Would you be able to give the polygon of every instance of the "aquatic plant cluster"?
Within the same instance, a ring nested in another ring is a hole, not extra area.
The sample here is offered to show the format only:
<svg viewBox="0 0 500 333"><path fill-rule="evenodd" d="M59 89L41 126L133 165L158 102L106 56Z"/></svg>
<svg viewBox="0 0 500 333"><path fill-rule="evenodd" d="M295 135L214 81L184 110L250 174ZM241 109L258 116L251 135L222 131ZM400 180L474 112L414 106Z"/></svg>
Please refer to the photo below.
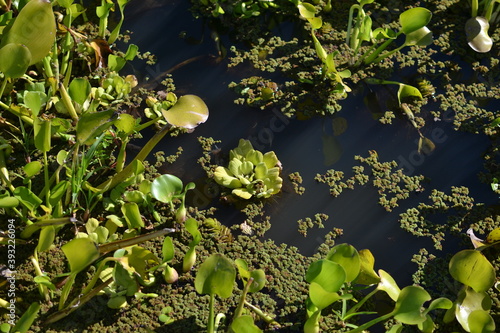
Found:
<svg viewBox="0 0 500 333"><path fill-rule="evenodd" d="M354 166L353 169L354 175L344 181L344 173L341 171L329 170L323 175L318 174L315 178L318 182L327 184L330 188L330 194L335 197L339 196L344 189L354 189L356 184L360 185L364 185L371 180L372 185L377 189L379 196L379 203L388 213L398 206L398 201L406 199L413 193L422 192L424 189L421 183L424 178L422 175L412 176L406 176L398 166L397 161L385 162L378 161L378 154L374 151L370 151L368 157L355 156L355 160L358 160L372 169L366 171L364 165Z"/></svg>
<svg viewBox="0 0 500 333"><path fill-rule="evenodd" d="M350 231L330 226L329 216L322 212L290 222L290 227L306 238L312 228L327 229L313 256L302 255L297 248L266 239L272 223L268 208L285 196L308 195L302 175L292 165L282 166L278 151L268 151L243 138L226 154L217 138L197 137L201 151L196 163L206 174L190 182L184 173L164 172L184 157L182 145L171 155L156 151L154 163L147 158L165 138L188 136L209 119L209 108L200 96L177 92L169 70L159 92L127 72L134 60L145 60L152 65L154 57L130 42L133 38L123 28L130 0L101 0L84 4L73 0L0 1L0 127L0 212L6 220L1 222L0 247L6 250L6 260L0 262L0 332L140 331L197 332L363 332L385 326L388 332L496 332L499 320L500 218L497 207L477 203L466 186L452 186L448 191L424 188L425 177L401 168L397 161L382 161L375 149L366 156L356 155L351 177L334 168L315 176L316 182L327 184L332 197L369 185L378 192L378 203L387 212L399 212L399 226L416 237L429 237L437 250L442 250L445 238L452 234L463 240L461 247L442 257L423 248L412 258L417 267L412 284L401 288L389 272L376 268L373 252L336 241ZM470 9L453 1L422 1L406 5L396 1L269 0L265 1L192 0L192 14L207 21L218 51L217 64L226 63L231 68L251 63L251 76L228 85L238 96L235 103L303 120L331 116L345 108L345 100L364 94L372 111L378 103L375 91L387 90L392 97L387 110L373 110L373 117L388 125L401 117L417 135L415 154L432 155L443 134L424 136L430 118L452 122L454 129L489 136L493 145L485 154L485 173L479 178L499 194L498 148L500 117L489 105L500 98L498 60L489 54L498 50L498 1L470 1ZM323 133L323 143L331 142L348 127L345 118L337 117L332 120L333 137ZM447 30L456 22L462 22L465 9L471 18L457 38ZM229 30L236 43L226 49L219 34ZM426 197L415 208L402 205L417 195ZM275 36L276 30L293 27L292 37ZM223 204L233 211L229 221L218 211ZM324 155L328 165L335 164L340 156ZM130 157L134 140L142 140L137 152ZM473 69L471 76L462 67Z"/></svg>

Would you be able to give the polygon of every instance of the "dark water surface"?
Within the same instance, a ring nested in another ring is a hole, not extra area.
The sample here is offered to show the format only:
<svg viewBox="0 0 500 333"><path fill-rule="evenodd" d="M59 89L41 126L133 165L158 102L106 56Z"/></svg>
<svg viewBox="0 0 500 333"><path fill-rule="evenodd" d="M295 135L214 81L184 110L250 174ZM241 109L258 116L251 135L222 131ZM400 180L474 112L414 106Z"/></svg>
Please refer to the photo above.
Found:
<svg viewBox="0 0 500 333"><path fill-rule="evenodd" d="M223 141L219 146L226 153L237 145L239 138L251 139L255 147L264 151L274 150L283 165L283 179L291 172L299 171L304 180L305 193L301 196L294 193L292 188L285 187L283 191L266 210L271 216L272 229L265 235L277 242L296 246L304 255L312 255L324 239L324 235L334 227L344 229L344 234L337 242L349 242L358 249L369 248L376 258L376 267L386 270L402 284L411 282L410 277L417 267L409 261L420 248L433 249L432 242L426 238L416 238L400 228L398 218L400 213L426 199L433 188L449 193L451 186L468 186L477 202L490 202L496 199L487 185L478 183L477 173L482 170L482 153L490 142L485 136L454 132L448 118L440 121L427 120L422 133L436 142L436 150L429 156L418 155L417 147L418 134L406 120L395 120L392 125L381 125L363 103L363 94L351 94L343 103L343 110L335 116L347 120L347 128L342 134L334 136L331 118L316 118L305 121L283 118L277 110L262 111L235 105L232 101L238 97L226 87L229 83L253 75L245 64L228 70L226 60L217 64L209 54L215 55L217 51L208 28L203 28L203 21L194 19L188 11L189 1L164 1L160 7L157 1L144 1L134 0L128 8L125 28L134 32L131 42L137 44L142 52L150 51L158 57L158 63L152 66L135 64L135 73L144 85L146 77L155 78L171 68L193 57L200 58L171 72L179 94L195 94L203 98L210 110L210 118L190 135L164 139L159 148L169 154L182 145L184 152L180 160L168 171L182 178L184 182L196 180L205 176L196 161L202 152L196 138L201 135ZM352 191L346 189L338 199L330 196L328 186L315 181L314 176L332 168L343 172L350 177L355 155L367 157L369 149L377 151L381 162L396 160L408 175L422 174L431 180L423 186L427 189L419 195L414 194L391 213L387 213L378 203L378 194L371 185L358 186ZM317 213L330 215L323 229L311 228L306 238L297 232L297 220L312 217ZM220 213L224 224L241 224L245 217L230 206L222 206ZM439 104L431 102L424 107L424 112L439 108ZM217 202L198 198L197 205L202 206ZM323 140L329 139L328 156L323 153ZM444 242L444 250L450 250L454 242ZM202 42L197 45L192 42L202 38Z"/></svg>

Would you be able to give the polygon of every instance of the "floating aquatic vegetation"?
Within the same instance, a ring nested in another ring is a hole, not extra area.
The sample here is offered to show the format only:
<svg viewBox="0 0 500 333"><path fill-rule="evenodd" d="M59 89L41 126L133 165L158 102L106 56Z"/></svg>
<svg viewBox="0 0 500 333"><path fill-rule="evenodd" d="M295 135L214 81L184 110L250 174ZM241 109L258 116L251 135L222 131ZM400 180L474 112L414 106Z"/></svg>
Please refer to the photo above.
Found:
<svg viewBox="0 0 500 333"><path fill-rule="evenodd" d="M396 161L386 162L379 162L378 155L375 151L369 151L369 157L355 156L355 159L366 165L371 170L365 170L365 166L361 165L353 167L354 175L349 178L344 180L344 172L330 169L323 175L317 174L315 178L318 182L325 183L330 187L330 194L335 197L339 196L344 189L354 189L355 184L364 185L370 181L375 188L377 188L379 195L379 204L388 211L391 211L398 206L398 201L409 198L411 192L421 192L423 189L420 183L425 178L421 175L413 176L408 176L404 174L402 169L398 169L398 164Z"/></svg>
<svg viewBox="0 0 500 333"><path fill-rule="evenodd" d="M294 172L289 174L289 179L292 183L295 193L301 195L305 192L305 188L302 186L301 185L303 181L303 180L299 172Z"/></svg>
<svg viewBox="0 0 500 333"><path fill-rule="evenodd" d="M415 207L407 209L406 212L402 213L399 220L401 227L414 235L429 237L433 240L435 248L442 249L442 242L444 241L446 233L461 233L466 225L470 225L483 214L484 206L475 206L473 198L469 196L469 189L465 187L451 187L451 193L449 194L439 190L433 189L428 197L430 203L420 203ZM444 222L435 222L428 216L432 214L446 214L448 219Z"/></svg>
<svg viewBox="0 0 500 333"><path fill-rule="evenodd" d="M238 84L233 82L229 84L229 88L234 89L236 93L243 96L234 102L238 104L244 104L253 107L258 107L262 109L269 107L278 102L279 100L284 94L279 88L277 83L265 78L256 76L252 76L241 80Z"/></svg>
<svg viewBox="0 0 500 333"><path fill-rule="evenodd" d="M314 217L314 221L312 218L308 217L304 219L299 219L297 222L299 227L298 228L299 233L303 235L305 238L307 235L307 230L313 228L316 224L317 228L324 228L324 226L323 222L327 220L329 218L328 215L321 213L316 213Z"/></svg>
<svg viewBox="0 0 500 333"><path fill-rule="evenodd" d="M274 152L268 152L264 154L254 149L250 141L242 139L240 139L238 147L230 151L230 160L227 168L220 166L215 169L214 178L218 184L231 189L231 194L242 199L259 198L267 198L278 193L281 189L283 180L279 175L281 169L279 161Z"/></svg>

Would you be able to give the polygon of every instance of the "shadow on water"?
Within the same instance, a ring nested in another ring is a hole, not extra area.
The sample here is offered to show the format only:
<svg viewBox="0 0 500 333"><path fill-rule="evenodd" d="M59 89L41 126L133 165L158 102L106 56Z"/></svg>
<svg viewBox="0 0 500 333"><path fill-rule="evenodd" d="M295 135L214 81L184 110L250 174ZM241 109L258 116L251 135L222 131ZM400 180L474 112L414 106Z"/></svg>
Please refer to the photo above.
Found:
<svg viewBox="0 0 500 333"><path fill-rule="evenodd" d="M176 0L148 9L148 2L132 2L125 28L135 32L131 39L143 51L151 51L158 58L157 65L134 68L143 81L146 76L162 80L161 73L188 59L199 57L194 61L175 70L172 75L179 94L196 94L204 99L210 110L210 116L207 122L197 128L193 134L166 139L160 149L172 154L179 145L185 149L181 159L167 171L175 174L187 182L205 176L196 161L201 152L197 137L202 136L222 140L220 147L226 153L237 145L239 138L250 139L256 148L265 151L274 150L282 163L284 179L292 172L298 171L304 180L305 193L301 196L286 188L267 208L272 226L266 235L277 243L284 243L295 246L305 255L312 255L323 241L325 234L333 228L343 228L343 236L337 241L350 243L359 249L369 248L376 258L376 267L390 272L402 285L411 283L411 275L417 267L409 261L422 248L432 249L432 242L426 238L416 238L400 228L398 218L400 213L426 199L432 188L448 192L451 186L467 186L478 203L495 200L487 185L478 183L477 173L482 170L481 152L490 144L486 137L453 131L450 118L435 121L428 119L422 133L436 143L436 150L429 156L419 155L417 151L418 134L408 122L402 119L388 126L378 123L363 103L363 96L349 96L343 103L343 109L335 116L344 118L348 122L344 132L336 136L332 134L331 118L315 118L304 121L284 118L276 109L263 111L235 105L233 101L237 96L226 86L231 82L252 75L240 69L228 69L226 61L215 63L213 57L217 51L208 29L204 29L200 20L195 20L188 11L189 2ZM396 160L408 175L422 174L430 180L423 193L413 195L389 214L378 203L378 193L371 185L358 186L353 190L345 190L338 199L330 196L328 187L315 181L314 176L333 168L343 172L350 178L356 155L367 157L369 149L377 151L381 162ZM312 217L317 213L323 213L329 216L324 229L310 229L306 238L297 232L297 220ZM235 212L231 206L222 206L221 213L226 224L242 224L244 216ZM440 106L432 102L423 107L424 112ZM449 249L449 244L444 242L444 250ZM191 40L201 41L198 45ZM212 204L208 198L206 204Z"/></svg>

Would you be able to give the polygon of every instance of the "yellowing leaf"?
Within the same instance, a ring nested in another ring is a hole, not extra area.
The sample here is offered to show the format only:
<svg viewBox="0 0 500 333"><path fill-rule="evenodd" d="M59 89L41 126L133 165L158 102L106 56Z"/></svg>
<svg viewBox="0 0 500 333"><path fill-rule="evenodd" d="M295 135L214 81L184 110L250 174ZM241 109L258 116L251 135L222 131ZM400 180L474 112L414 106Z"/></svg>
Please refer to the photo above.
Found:
<svg viewBox="0 0 500 333"><path fill-rule="evenodd" d="M171 108L167 110L162 110L162 113L168 123L174 126L181 127L188 129L195 129L200 123L204 123L208 118L209 112L207 106L201 98L195 95L185 95L180 97L175 105Z"/></svg>

